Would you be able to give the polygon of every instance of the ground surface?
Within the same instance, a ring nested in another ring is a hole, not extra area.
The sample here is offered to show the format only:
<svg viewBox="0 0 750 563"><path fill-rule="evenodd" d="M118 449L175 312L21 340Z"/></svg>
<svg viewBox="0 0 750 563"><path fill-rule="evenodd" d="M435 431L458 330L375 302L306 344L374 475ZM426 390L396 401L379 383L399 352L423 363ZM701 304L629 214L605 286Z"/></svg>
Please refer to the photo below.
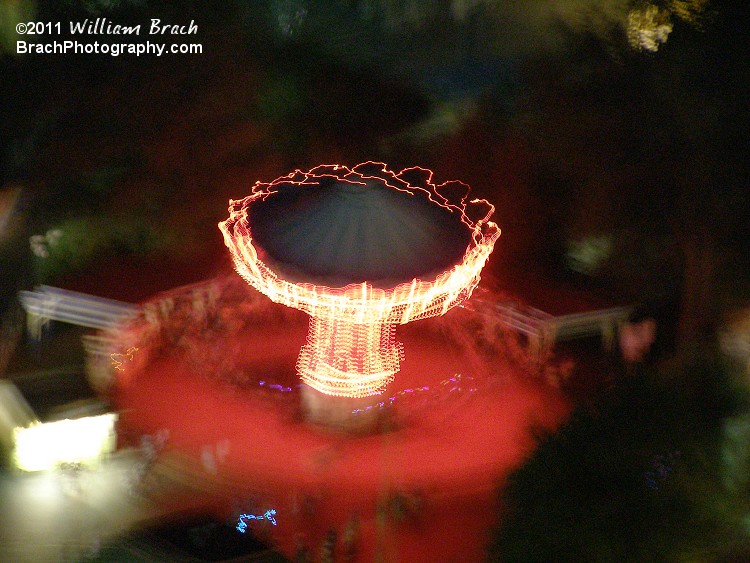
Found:
<svg viewBox="0 0 750 563"><path fill-rule="evenodd" d="M277 553L271 552L267 546L249 536L227 534L231 523L212 520L202 511L200 500L181 484L167 478L161 478L158 488L147 491L133 488L133 474L138 471L141 459L135 451L124 451L104 461L98 469L76 472L56 471L21 474L0 470L0 552L2 560L22 563L90 561L156 562L173 561L219 561L244 556L250 561L278 562L285 560Z"/></svg>
<svg viewBox="0 0 750 563"><path fill-rule="evenodd" d="M522 382L499 366L491 366L481 374L475 369L477 358L466 354L456 343L420 327L400 327L406 356L389 396L411 388L394 401L391 430L372 436L346 438L317 430L300 421L298 399L294 391L272 400L251 383L260 379L284 386L295 386L294 365L300 345L305 341L306 323L275 325L266 321L245 331L229 335L220 345L229 353L240 343L249 356L242 369L250 373L245 389L239 390L199 373L183 351L135 358L118 378L113 400L123 414L121 427L136 435L169 431L168 447L179 449L201 467L207 481L219 482L222 495L255 497L254 511L276 508L278 524L266 531L290 558L303 545L316 554L332 529L338 538L338 549L356 548L357 560L368 561L379 555L390 561L482 561L485 553L487 532L497 520L496 497L498 484L525 459L534 445L531 429L556 427L570 408L559 392L541 385ZM453 374L475 372L474 392L444 385ZM347 544L342 536L357 521L356 539ZM421 401L415 388L431 386L429 397Z"/></svg>

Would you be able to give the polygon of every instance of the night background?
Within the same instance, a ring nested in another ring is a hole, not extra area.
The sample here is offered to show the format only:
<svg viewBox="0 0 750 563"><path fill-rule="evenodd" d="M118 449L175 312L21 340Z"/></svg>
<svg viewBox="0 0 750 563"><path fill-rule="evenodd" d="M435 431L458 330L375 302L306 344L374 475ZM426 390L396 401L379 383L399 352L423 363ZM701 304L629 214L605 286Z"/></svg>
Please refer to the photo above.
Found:
<svg viewBox="0 0 750 563"><path fill-rule="evenodd" d="M481 285L546 310L598 303L633 306L629 327L653 319L655 339L634 359L618 348L604 352L594 338L562 344L530 378L547 378L571 401L573 412L556 433L538 433L539 446L496 493L502 516L488 535L487 556L490 561L750 561L750 7L742 0L540 0L528 3L505 0L271 0L227 2L123 0L2 0L0 11L0 374L35 396L32 374L83 364L79 330L55 323L40 345L27 336L17 292L45 284L132 303L231 270L230 258L216 224L227 216L227 200L244 197L254 183L323 164L387 163L393 171L417 165L432 170L437 181L461 180L494 205L502 234L483 273ZM201 54L16 54L16 40L43 43L71 38L67 22L98 19L144 28L139 35L77 36L78 41L191 43L203 45ZM643 485L652 457L680 453L656 490ZM152 17L166 24L198 24L197 34L148 36ZM17 23L62 21L62 34L18 36ZM75 377L49 393L68 400L87 395L86 384Z"/></svg>

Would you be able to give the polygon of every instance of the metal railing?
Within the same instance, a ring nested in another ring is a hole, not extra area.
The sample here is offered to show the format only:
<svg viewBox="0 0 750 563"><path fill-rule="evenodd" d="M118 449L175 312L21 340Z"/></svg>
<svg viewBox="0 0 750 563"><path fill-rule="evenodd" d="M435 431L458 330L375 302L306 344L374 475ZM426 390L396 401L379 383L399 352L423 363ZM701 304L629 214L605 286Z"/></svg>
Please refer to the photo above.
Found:
<svg viewBox="0 0 750 563"><path fill-rule="evenodd" d="M632 311L632 307L616 307L603 309L554 317L549 324L550 336L554 342L592 336L601 335L605 347L610 350L620 326L627 320Z"/></svg>
<svg viewBox="0 0 750 563"><path fill-rule="evenodd" d="M42 285L31 291L20 291L19 300L27 314L27 327L30 335L36 339L40 339L42 330L47 323L52 320L98 329L107 328L136 315L139 308L135 305L78 292Z"/></svg>
<svg viewBox="0 0 750 563"><path fill-rule="evenodd" d="M604 347L610 349L619 328L626 321L633 307L615 307L565 315L555 316L538 309L514 301L496 302L480 298L464 303L462 307L480 314L493 317L512 330L526 336L528 340L530 352L536 355L551 348L557 342L592 336L601 335Z"/></svg>

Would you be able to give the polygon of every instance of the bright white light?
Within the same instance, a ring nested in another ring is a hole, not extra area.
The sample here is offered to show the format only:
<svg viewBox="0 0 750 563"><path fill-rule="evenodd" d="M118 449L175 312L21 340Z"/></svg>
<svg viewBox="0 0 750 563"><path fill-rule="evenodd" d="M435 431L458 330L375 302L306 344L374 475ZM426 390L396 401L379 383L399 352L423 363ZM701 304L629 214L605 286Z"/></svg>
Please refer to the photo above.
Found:
<svg viewBox="0 0 750 563"><path fill-rule="evenodd" d="M114 425L117 418L116 414L111 413L102 415L71 420L69 419L54 422L34 424L26 428L14 428L15 450L14 455L16 467L24 471L36 471L52 469L62 463L77 463L92 464L97 462L103 454L113 451L115 446L115 436Z"/></svg>

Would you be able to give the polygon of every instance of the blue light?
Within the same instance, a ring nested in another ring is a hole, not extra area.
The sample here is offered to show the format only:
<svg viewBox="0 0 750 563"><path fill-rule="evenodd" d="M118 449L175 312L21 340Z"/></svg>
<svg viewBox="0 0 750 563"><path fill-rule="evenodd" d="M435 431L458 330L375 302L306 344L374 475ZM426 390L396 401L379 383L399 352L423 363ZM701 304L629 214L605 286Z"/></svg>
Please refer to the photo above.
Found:
<svg viewBox="0 0 750 563"><path fill-rule="evenodd" d="M276 520L273 516L277 513L275 509L269 509L262 515L240 514L238 522L236 529L240 532L244 534L247 528L247 524L243 519L254 520L262 520L264 519L270 521L275 527L277 524Z"/></svg>

